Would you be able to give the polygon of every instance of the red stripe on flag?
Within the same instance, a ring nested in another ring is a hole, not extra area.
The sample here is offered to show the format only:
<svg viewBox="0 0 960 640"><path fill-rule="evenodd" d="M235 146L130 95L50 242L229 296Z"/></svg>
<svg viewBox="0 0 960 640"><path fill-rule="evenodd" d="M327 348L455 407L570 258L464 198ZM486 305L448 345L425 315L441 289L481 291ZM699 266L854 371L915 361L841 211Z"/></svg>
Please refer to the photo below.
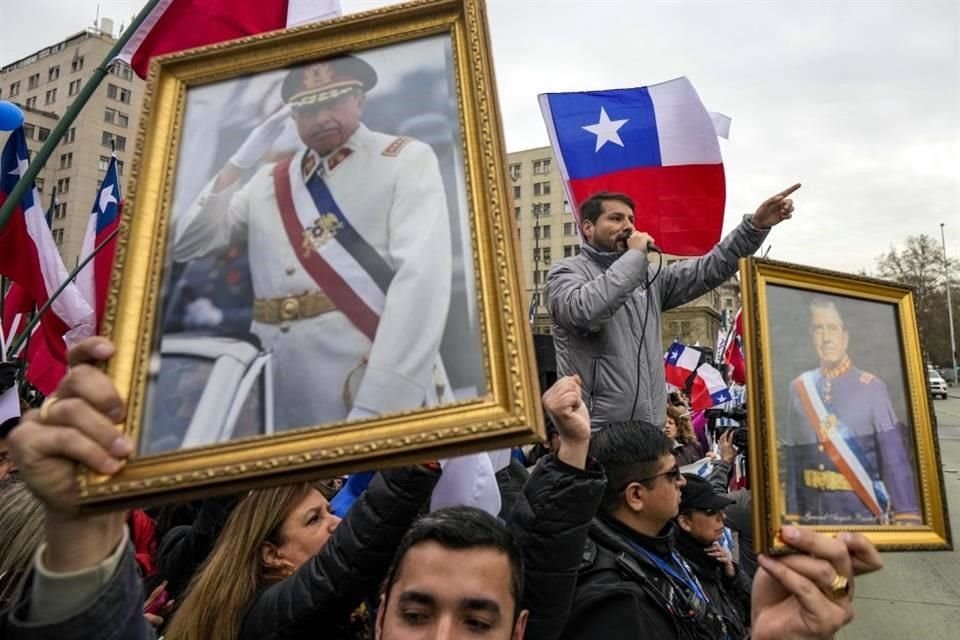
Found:
<svg viewBox="0 0 960 640"><path fill-rule="evenodd" d="M156 56L285 28L288 0L258 0L254 2L239 2L235 0L172 0L170 4L145 36L131 59L131 65L141 78L146 78L150 58Z"/></svg>
<svg viewBox="0 0 960 640"><path fill-rule="evenodd" d="M318 285L357 328L373 341L379 322L379 316L360 298L343 278L319 255L314 250L307 257L299 250L303 229L296 214L289 182L289 174L290 158L277 163L273 173L275 190L282 221L289 240L299 261Z"/></svg>
<svg viewBox="0 0 960 640"><path fill-rule="evenodd" d="M722 228L725 198L725 178L723 164L636 168L586 179L571 180L570 184L575 203L582 203L595 193L602 191L620 192L629 195L636 203L636 227L652 235L665 252L676 255L691 256L706 254L719 241Z"/></svg>

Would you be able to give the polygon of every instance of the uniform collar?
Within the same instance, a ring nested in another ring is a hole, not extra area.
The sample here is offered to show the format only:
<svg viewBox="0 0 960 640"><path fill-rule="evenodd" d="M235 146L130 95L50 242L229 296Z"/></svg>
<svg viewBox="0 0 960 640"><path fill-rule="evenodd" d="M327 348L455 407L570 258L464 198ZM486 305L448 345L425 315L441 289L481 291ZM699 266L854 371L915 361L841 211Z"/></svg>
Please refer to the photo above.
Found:
<svg viewBox="0 0 960 640"><path fill-rule="evenodd" d="M332 172L346 160L349 156L363 148L370 141L371 133L365 125L360 123L357 129L345 143L325 156L322 156L312 149L307 148L302 156L301 167L304 181L309 180L316 171L322 176Z"/></svg>
<svg viewBox="0 0 960 640"><path fill-rule="evenodd" d="M845 356L842 362L838 365L829 369L821 366L820 371L823 376L829 379L836 378L848 372L852 367L852 363L849 356Z"/></svg>

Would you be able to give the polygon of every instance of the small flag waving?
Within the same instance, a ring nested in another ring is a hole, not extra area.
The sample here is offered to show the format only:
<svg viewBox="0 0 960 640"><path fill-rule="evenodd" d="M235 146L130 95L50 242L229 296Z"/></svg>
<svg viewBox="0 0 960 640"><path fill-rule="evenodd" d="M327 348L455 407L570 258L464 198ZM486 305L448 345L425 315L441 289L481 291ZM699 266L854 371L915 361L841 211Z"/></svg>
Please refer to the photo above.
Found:
<svg viewBox="0 0 960 640"><path fill-rule="evenodd" d="M652 235L666 252L678 255L700 255L709 251L720 239L725 201L725 178L717 134L710 116L687 78L683 77L662 83L638 88L585 92L540 94L539 102L573 209L579 212L579 204L598 191L623 192L635 200L637 225Z"/></svg>
<svg viewBox="0 0 960 640"><path fill-rule="evenodd" d="M160 0L129 40L117 58L131 65L140 78L146 78L150 58L166 54L339 16L341 12L339 0L258 0L254 2L239 2L235 0Z"/></svg>
<svg viewBox="0 0 960 640"><path fill-rule="evenodd" d="M85 259L99 246L104 243L113 231L118 227L120 218L121 197L116 157L113 156L95 198L88 224L81 253L81 259ZM91 262L86 265L77 276L77 284L86 301L95 310L97 333L101 325L116 246L116 238L112 237L97 253Z"/></svg>
<svg viewBox="0 0 960 640"><path fill-rule="evenodd" d="M665 357L665 373L666 381L682 390L686 390L689 377L696 370L702 359L702 351L684 345L678 341L674 341Z"/></svg>
<svg viewBox="0 0 960 640"><path fill-rule="evenodd" d="M691 392L691 409L695 411L706 409L731 400L731 394L719 371L708 364L702 364L697 368Z"/></svg>
<svg viewBox="0 0 960 640"><path fill-rule="evenodd" d="M730 334L725 344L723 355L723 361L729 373L729 379L739 384L746 384L746 368L742 348L742 308L737 311Z"/></svg>

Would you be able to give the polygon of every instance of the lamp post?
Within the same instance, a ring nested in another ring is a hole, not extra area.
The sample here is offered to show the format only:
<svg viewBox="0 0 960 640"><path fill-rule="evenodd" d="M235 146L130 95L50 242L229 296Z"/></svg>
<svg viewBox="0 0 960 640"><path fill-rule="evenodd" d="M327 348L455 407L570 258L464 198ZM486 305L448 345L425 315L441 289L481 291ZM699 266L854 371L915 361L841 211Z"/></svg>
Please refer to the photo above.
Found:
<svg viewBox="0 0 960 640"><path fill-rule="evenodd" d="M952 376L955 386L958 381L955 334L952 310L952 305L950 281L950 275L948 265L945 241L944 223L940 223L942 245L944 261L945 277L945 282L947 297L948 319L950 335L950 341L952 365Z"/></svg>

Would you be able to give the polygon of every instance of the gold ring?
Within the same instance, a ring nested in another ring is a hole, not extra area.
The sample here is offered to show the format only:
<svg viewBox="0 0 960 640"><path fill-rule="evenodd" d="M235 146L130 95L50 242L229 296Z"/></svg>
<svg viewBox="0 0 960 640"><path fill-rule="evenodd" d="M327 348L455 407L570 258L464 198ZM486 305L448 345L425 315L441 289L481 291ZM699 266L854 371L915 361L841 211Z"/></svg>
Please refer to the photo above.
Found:
<svg viewBox="0 0 960 640"><path fill-rule="evenodd" d="M850 585L847 578L837 573L829 588L829 591L825 591L826 595L833 600L839 600L849 595L850 589Z"/></svg>
<svg viewBox="0 0 960 640"><path fill-rule="evenodd" d="M52 395L45 398L39 409L39 417L41 422L46 423L48 419L49 411L53 404L60 399L54 395Z"/></svg>

